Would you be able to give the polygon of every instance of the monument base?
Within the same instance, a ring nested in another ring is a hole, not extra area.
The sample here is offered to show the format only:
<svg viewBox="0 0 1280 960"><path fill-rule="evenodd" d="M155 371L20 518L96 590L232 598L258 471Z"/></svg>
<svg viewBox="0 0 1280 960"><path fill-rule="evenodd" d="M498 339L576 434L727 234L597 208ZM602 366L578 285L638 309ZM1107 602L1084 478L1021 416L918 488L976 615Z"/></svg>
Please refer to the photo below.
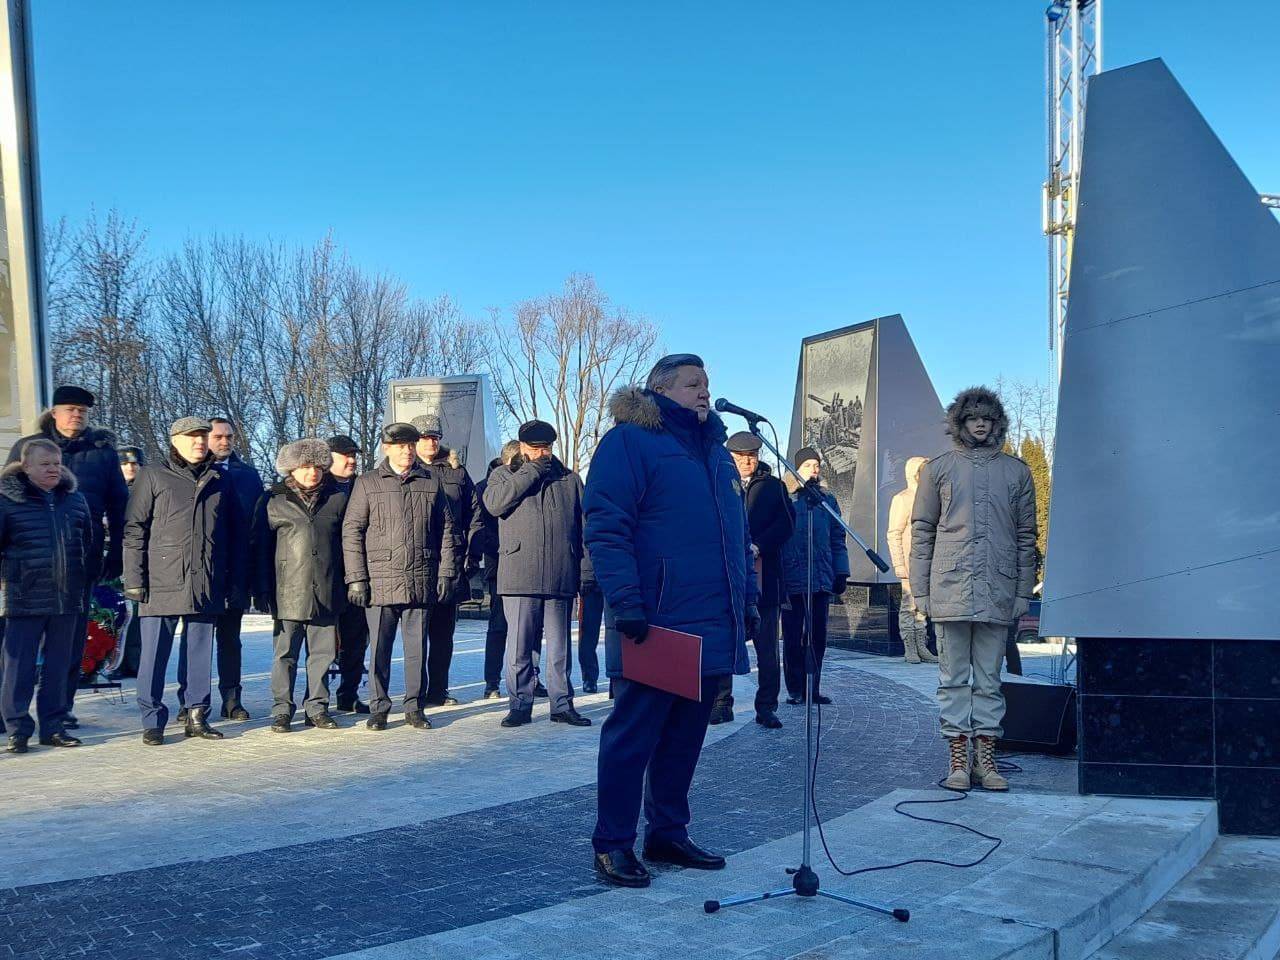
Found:
<svg viewBox="0 0 1280 960"><path fill-rule="evenodd" d="M1210 798L1218 801L1221 830L1225 833L1280 836L1280 648L1277 641L1082 638L1078 640L1080 783L1081 794L1182 798Z"/></svg>

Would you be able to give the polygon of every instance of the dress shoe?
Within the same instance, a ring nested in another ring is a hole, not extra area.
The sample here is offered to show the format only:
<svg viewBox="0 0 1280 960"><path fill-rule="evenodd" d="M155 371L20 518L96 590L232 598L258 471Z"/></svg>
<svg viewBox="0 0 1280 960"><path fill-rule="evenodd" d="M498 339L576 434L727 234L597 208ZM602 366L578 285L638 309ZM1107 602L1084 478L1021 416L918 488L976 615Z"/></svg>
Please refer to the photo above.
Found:
<svg viewBox="0 0 1280 960"><path fill-rule="evenodd" d="M338 729L339 726L330 714L326 711L322 711L313 717L307 717L307 722L312 726L316 728L329 730L334 729Z"/></svg>
<svg viewBox="0 0 1280 960"><path fill-rule="evenodd" d="M585 727L593 725L591 720L580 715L575 708L571 707L566 710L550 714L550 721L554 723L562 723L580 727Z"/></svg>
<svg viewBox="0 0 1280 960"><path fill-rule="evenodd" d="M337 711L345 713L351 713L359 715L365 715L371 713L368 705L358 699L350 701L340 700L337 703Z"/></svg>
<svg viewBox="0 0 1280 960"><path fill-rule="evenodd" d="M755 722L763 727L767 729L780 729L783 725L773 710L761 710L756 712Z"/></svg>
<svg viewBox="0 0 1280 960"><path fill-rule="evenodd" d="M179 723L185 724L189 714L188 708L183 707L177 712L176 721Z"/></svg>
<svg viewBox="0 0 1280 960"><path fill-rule="evenodd" d="M39 741L41 745L59 747L76 747L82 744L82 740L64 733L55 733L47 736L41 736Z"/></svg>
<svg viewBox="0 0 1280 960"><path fill-rule="evenodd" d="M724 857L712 854L700 848L689 839L682 840L664 840L646 841L643 851L644 858L651 861L705 870L718 870L724 868L726 864Z"/></svg>
<svg viewBox="0 0 1280 960"><path fill-rule="evenodd" d="M526 711L510 710L500 723L501 727L513 728L531 723L531 711Z"/></svg>
<svg viewBox="0 0 1280 960"><path fill-rule="evenodd" d="M793 706L799 705L803 705L804 701L803 697L787 696L786 703Z"/></svg>
<svg viewBox="0 0 1280 960"><path fill-rule="evenodd" d="M80 723L78 719L74 714L68 713L64 721L64 729L77 729L80 727Z"/></svg>
<svg viewBox="0 0 1280 960"><path fill-rule="evenodd" d="M158 729L147 729L143 731L142 741L144 745L153 746L162 745L164 742L164 735L162 730Z"/></svg>
<svg viewBox="0 0 1280 960"><path fill-rule="evenodd" d="M813 699L813 703L821 705L831 705L833 701L828 696L821 694L816 694Z"/></svg>
<svg viewBox="0 0 1280 960"><path fill-rule="evenodd" d="M285 715L277 715L274 718L270 728L271 732L278 733L289 733L292 729L290 716Z"/></svg>
<svg viewBox="0 0 1280 960"><path fill-rule="evenodd" d="M366 728L377 731L386 731L388 715L385 713L372 713L366 723Z"/></svg>
<svg viewBox="0 0 1280 960"><path fill-rule="evenodd" d="M314 727L315 723L311 717L304 714L303 721L304 727Z"/></svg>
<svg viewBox="0 0 1280 960"><path fill-rule="evenodd" d="M243 706L238 703L228 709L224 704L223 713L223 718L235 722L242 722L251 720L251 716Z"/></svg>
<svg viewBox="0 0 1280 960"><path fill-rule="evenodd" d="M427 700L427 706L438 707L458 705L459 701L453 696L446 694L444 698L440 700Z"/></svg>
<svg viewBox="0 0 1280 960"><path fill-rule="evenodd" d="M488 700L492 700L501 699L501 694L498 687L486 687L483 693L483 699Z"/></svg>
<svg viewBox="0 0 1280 960"><path fill-rule="evenodd" d="M221 739L225 736L219 731L212 728L207 724L206 715L206 708L198 707L189 710L184 729L184 736L188 738L210 739L211 740Z"/></svg>
<svg viewBox="0 0 1280 960"><path fill-rule="evenodd" d="M544 684L539 680L535 685L534 694L536 698L547 698L549 695L548 691Z"/></svg>
<svg viewBox="0 0 1280 960"><path fill-rule="evenodd" d="M649 887L651 877L645 866L638 861L631 849L620 849L606 853L596 853L594 859L595 868L605 881L616 886L635 888Z"/></svg>
<svg viewBox="0 0 1280 960"><path fill-rule="evenodd" d="M731 707L723 704L716 704L711 711L708 723L714 725L721 724L733 721L734 715Z"/></svg>
<svg viewBox="0 0 1280 960"><path fill-rule="evenodd" d="M406 723L410 726L416 729L429 729L432 725L428 719L419 711L406 712L405 717Z"/></svg>
<svg viewBox="0 0 1280 960"><path fill-rule="evenodd" d="M28 745L29 737L15 734L8 737L7 752L15 754L24 754L28 752Z"/></svg>
<svg viewBox="0 0 1280 960"><path fill-rule="evenodd" d="M598 687L596 682L592 682L584 681L582 689L584 694L596 694Z"/></svg>

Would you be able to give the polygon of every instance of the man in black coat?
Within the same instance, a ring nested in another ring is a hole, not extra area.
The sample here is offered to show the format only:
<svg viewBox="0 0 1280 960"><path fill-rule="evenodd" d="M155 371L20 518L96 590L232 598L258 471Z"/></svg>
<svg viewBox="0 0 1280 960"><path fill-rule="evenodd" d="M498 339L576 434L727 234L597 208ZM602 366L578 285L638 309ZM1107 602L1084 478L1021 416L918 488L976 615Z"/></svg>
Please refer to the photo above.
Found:
<svg viewBox="0 0 1280 960"><path fill-rule="evenodd" d="M296 708L294 697L299 656L305 641L306 651L307 696L304 706L306 725L330 730L338 726L328 713L329 698L328 671L336 652L336 624L347 604L342 551L342 520L348 498L330 474L330 447L325 440L303 439L282 446L276 460L276 472L285 478L261 498L254 525L257 607L269 610L274 619L274 656L271 673L273 732L289 733Z"/></svg>
<svg viewBox="0 0 1280 960"><path fill-rule="evenodd" d="M456 556L466 557L470 539L483 522L479 512L476 488L467 471L454 454L442 444L443 428L440 418L432 413L413 418L412 425L419 431L416 454L438 477L454 522ZM448 692L448 679L453 653L458 605L471 597L469 582L463 570L450 584L441 586L439 602L432 607L427 623L426 654L428 684L425 699L428 706L456 705L458 701Z"/></svg>
<svg viewBox="0 0 1280 960"><path fill-rule="evenodd" d="M76 491L76 478L62 464L61 450L50 440L39 438L25 445L21 462L6 466L0 476L0 578L0 613L7 619L0 658L4 670L0 685L0 713L9 734L8 752L25 754L35 726L28 712L37 676L37 654L42 654L37 710L41 744L59 747L75 747L81 742L65 732L67 677L73 630L85 608L89 559L94 537L87 501Z"/></svg>
<svg viewBox="0 0 1280 960"><path fill-rule="evenodd" d="M255 467L241 458L235 449L237 434L233 422L223 417L211 417L210 421L209 448L218 466L230 481L237 510L232 522L238 537L248 539L257 504L264 492L264 484ZM221 715L225 720L246 721L251 717L241 703L242 646L241 631L245 608L229 608L216 619L215 637L219 692L222 700Z"/></svg>
<svg viewBox="0 0 1280 960"><path fill-rule="evenodd" d="M759 458L762 441L750 432L741 431L728 438L726 446L735 461L747 510L749 531L756 554L756 573L760 591L759 610L761 621L752 639L757 653L758 687L755 700L756 722L771 730L783 726L776 715L781 682L781 675L778 646L782 548L794 531L795 519L794 510L784 485ZM732 676L723 679L709 722L713 724L733 721Z"/></svg>
<svg viewBox="0 0 1280 960"><path fill-rule="evenodd" d="M247 603L250 545L235 522L239 511L228 475L217 467L208 449L209 421L185 416L171 424L168 457L161 463L145 467L131 489L125 525L124 596L138 603L143 643L136 696L142 715L144 745L161 745L168 714L163 698L168 660L179 619L183 621L183 642L178 665L178 700L186 711L185 736L219 740L223 735L208 726L214 623L227 609L243 609Z"/></svg>
<svg viewBox="0 0 1280 960"><path fill-rule="evenodd" d="M498 592L498 575L499 545L498 520L485 507L483 501L484 492L494 471L507 466L519 452L519 441L508 441L502 448L501 455L490 462L486 478L476 485L478 526L473 533L468 546L467 575L474 576L483 567L489 602L489 617L486 634L483 672L484 678L483 699L500 699L499 685L503 669L508 627L501 596Z"/></svg>
<svg viewBox="0 0 1280 960"><path fill-rule="evenodd" d="M76 478L78 491L84 496L93 519L94 542L91 546L85 609L73 630L72 651L66 688L67 708L66 726L71 729L79 727L72 711L81 671L80 667L87 630L89 594L95 582L113 580L120 576L122 534L128 490L119 468L114 435L109 431L90 426L87 419L96 399L89 391L77 386L60 386L54 392L52 407L40 417L38 433L19 439L10 450L8 463L18 462L27 442L39 438L51 440L60 448L64 465Z"/></svg>
<svg viewBox="0 0 1280 960"><path fill-rule="evenodd" d="M118 667L108 675L108 679L113 681L136 677L141 648L140 623L135 604L130 603L133 609L126 628L125 643L125 651ZM145 455L141 447L130 445L118 447L118 454L121 473L127 485L130 489L146 462Z"/></svg>
<svg viewBox="0 0 1280 960"><path fill-rule="evenodd" d="M369 706L359 699L359 688L366 671L365 664L369 637L366 610L347 603L338 616L337 633L338 652L337 657L340 679L336 695L336 708L340 713L369 714ZM329 473L338 489L349 497L359 470L360 447L349 435L336 435L329 438L330 462Z"/></svg>
<svg viewBox="0 0 1280 960"><path fill-rule="evenodd" d="M530 722L535 693L533 654L541 638L545 645L541 665L551 699L551 721L586 727L592 722L575 711L570 680L570 606L579 589L582 557L582 484L580 478L550 453L557 434L550 424L533 419L519 427L520 454L507 467L496 470L488 477L483 499L488 512L498 518L500 559L498 584L508 624L507 653L507 683L511 707L501 726L516 727Z"/></svg>
<svg viewBox="0 0 1280 960"><path fill-rule="evenodd" d="M421 730L432 726L423 713L425 694L424 630L429 609L440 600L439 590L451 588L464 560L455 550L457 541L452 518L438 477L416 457L417 430L408 423L392 423L383 428L381 440L385 455L378 467L356 479L343 524L344 561L349 603L368 609L372 673L369 729L385 731L392 702L389 693L391 658L397 627L402 631L405 656L405 716L410 725Z"/></svg>

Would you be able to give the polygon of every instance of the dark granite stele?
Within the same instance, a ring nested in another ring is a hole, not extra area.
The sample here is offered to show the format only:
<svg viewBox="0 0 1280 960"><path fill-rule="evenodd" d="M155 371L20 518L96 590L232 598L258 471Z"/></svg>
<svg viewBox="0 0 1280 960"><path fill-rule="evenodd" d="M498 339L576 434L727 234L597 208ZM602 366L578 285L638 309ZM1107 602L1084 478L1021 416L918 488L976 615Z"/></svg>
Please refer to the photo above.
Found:
<svg viewBox="0 0 1280 960"><path fill-rule="evenodd" d="M1079 697L1080 793L1105 795L1215 799L1219 805L1220 830L1227 834L1280 836L1280 641L1083 638L1078 640Z"/></svg>

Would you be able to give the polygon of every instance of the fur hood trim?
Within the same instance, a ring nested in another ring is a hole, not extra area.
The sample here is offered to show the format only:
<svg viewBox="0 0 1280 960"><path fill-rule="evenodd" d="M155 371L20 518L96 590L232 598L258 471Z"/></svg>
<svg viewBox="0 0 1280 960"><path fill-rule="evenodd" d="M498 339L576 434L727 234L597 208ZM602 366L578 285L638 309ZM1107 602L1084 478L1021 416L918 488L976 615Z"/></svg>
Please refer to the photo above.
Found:
<svg viewBox="0 0 1280 960"><path fill-rule="evenodd" d="M332 462L330 449L327 441L315 438L306 438L288 443L281 447L275 461L276 472L284 477L288 477L292 471L305 466L316 466L327 472Z"/></svg>
<svg viewBox="0 0 1280 960"><path fill-rule="evenodd" d="M36 489L26 477L21 462L15 462L6 466L0 473L0 494L17 503L25 503L31 494ZM77 490L78 484L74 474L63 465L60 469L60 479L54 491L69 495Z"/></svg>
<svg viewBox="0 0 1280 960"><path fill-rule="evenodd" d="M106 429L88 426L78 437L72 439L90 443L96 447L107 447L114 448L118 442L114 433ZM40 417L38 421L38 430L52 438L56 432L52 409L47 409ZM65 442L68 438L60 438Z"/></svg>
<svg viewBox="0 0 1280 960"><path fill-rule="evenodd" d="M982 386L977 386L961 391L946 409L946 432L961 449L973 449L973 444L966 442L963 427L966 417L977 414L984 414L993 418L994 426L985 446L997 450L1002 448L1008 431L1009 421L1000 399L994 391Z"/></svg>
<svg viewBox="0 0 1280 960"><path fill-rule="evenodd" d="M609 412L616 424L630 423L652 432L662 432L665 428L660 407L652 392L635 384L618 389L610 398ZM709 413L706 423L708 427L720 434L727 435L727 431L719 415L714 410Z"/></svg>

